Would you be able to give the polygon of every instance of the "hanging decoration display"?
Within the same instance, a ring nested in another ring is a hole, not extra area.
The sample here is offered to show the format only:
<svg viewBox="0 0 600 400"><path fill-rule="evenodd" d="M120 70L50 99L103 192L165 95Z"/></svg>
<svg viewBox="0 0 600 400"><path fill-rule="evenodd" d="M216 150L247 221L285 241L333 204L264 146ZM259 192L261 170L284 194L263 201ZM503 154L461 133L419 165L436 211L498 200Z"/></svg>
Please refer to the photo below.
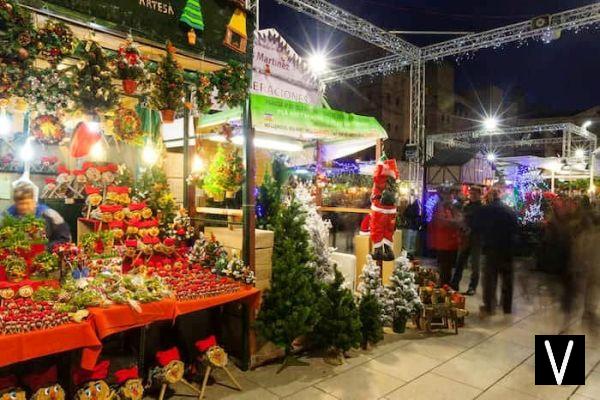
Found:
<svg viewBox="0 0 600 400"><path fill-rule="evenodd" d="M154 78L154 89L152 93L152 102L155 108L161 111L163 122L170 123L174 121L175 114L183 108L184 86L184 82L183 71L174 57L176 50L174 46L169 42L166 48L166 54L162 59Z"/></svg>
<svg viewBox="0 0 600 400"><path fill-rule="evenodd" d="M39 113L59 113L73 108L74 103L73 96L73 73L69 70L64 70L60 71L54 68L48 68L31 72L26 81L26 85L25 98L29 105L30 109Z"/></svg>
<svg viewBox="0 0 600 400"><path fill-rule="evenodd" d="M65 131L64 127L60 121L55 115L41 115L35 118L32 122L30 128L31 135L35 137L38 142L45 144L58 144L65 136Z"/></svg>
<svg viewBox="0 0 600 400"><path fill-rule="evenodd" d="M200 72L197 83L196 97L196 101L197 109L199 113L204 113L208 112L211 108L212 104L212 96L214 87L213 74Z"/></svg>
<svg viewBox="0 0 600 400"><path fill-rule="evenodd" d="M120 46L114 59L114 67L117 78L122 80L123 89L126 94L131 95L135 93L137 89L139 81L145 78L147 72L144 58L141 53L138 47L133 41L133 40L130 36L125 43Z"/></svg>
<svg viewBox="0 0 600 400"><path fill-rule="evenodd" d="M244 54L246 53L248 37L247 38L246 19L246 13L244 10L244 4L239 1L234 1L239 6L235 10L226 28L226 35L223 44L233 50L240 53Z"/></svg>
<svg viewBox="0 0 600 400"><path fill-rule="evenodd" d="M113 127L114 135L116 139L124 142L131 143L141 144L142 132L141 130L142 124L141 120L138 114L132 109L121 107L115 113L115 117L113 123Z"/></svg>
<svg viewBox="0 0 600 400"><path fill-rule="evenodd" d="M84 40L78 49L78 55L83 59L77 63L78 72L75 80L74 91L74 96L80 108L89 113L99 113L108 111L116 106L118 99L118 95L112 84L112 75L107 58L104 54L102 49L98 43L92 40Z"/></svg>
<svg viewBox="0 0 600 400"><path fill-rule="evenodd" d="M63 23L48 19L42 27L37 29L36 38L36 45L39 51L39 54L49 62L54 65L58 64L62 59L69 56L73 53L74 43L73 33L69 27Z"/></svg>
<svg viewBox="0 0 600 400"><path fill-rule="evenodd" d="M205 177L203 188L208 195L216 200L222 201L224 197L233 198L240 189L243 181L244 173L244 168L239 148L227 149L220 145Z"/></svg>
<svg viewBox="0 0 600 400"><path fill-rule="evenodd" d="M392 248L393 244L393 236L395 229L395 220L397 211L396 204L397 180L399 175L397 165L395 160L389 159L384 155L378 162L373 175L373 186L371 198L370 233L374 248L373 259L390 261L395 258Z"/></svg>
<svg viewBox="0 0 600 400"><path fill-rule="evenodd" d="M70 155L75 158L83 157L88 155L93 145L97 143L102 137L101 133L93 128L95 125L83 122L80 122L76 127L73 133L73 136L71 140Z"/></svg>
<svg viewBox="0 0 600 400"><path fill-rule="evenodd" d="M214 73L213 81L217 89L217 101L221 104L230 107L241 106L247 97L249 84L246 67L244 64L234 61L230 61L226 67Z"/></svg>
<svg viewBox="0 0 600 400"><path fill-rule="evenodd" d="M195 46L197 37L195 30L202 31L204 30L204 23L202 11L199 0L187 0L182 13L179 20L190 27L190 31L188 33L188 43Z"/></svg>
<svg viewBox="0 0 600 400"><path fill-rule="evenodd" d="M2 44L0 47L0 99L5 99L15 95L21 95L23 87L22 82L31 66L37 51L34 38L34 29L31 16L28 10L22 7L14 0L0 0L0 25L3 31Z"/></svg>

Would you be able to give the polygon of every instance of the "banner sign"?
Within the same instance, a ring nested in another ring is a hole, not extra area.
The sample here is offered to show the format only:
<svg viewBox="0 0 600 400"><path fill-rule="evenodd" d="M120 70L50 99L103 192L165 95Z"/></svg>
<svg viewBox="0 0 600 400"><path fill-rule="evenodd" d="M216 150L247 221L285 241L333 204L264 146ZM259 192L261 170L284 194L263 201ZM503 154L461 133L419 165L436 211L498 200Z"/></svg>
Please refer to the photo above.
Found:
<svg viewBox="0 0 600 400"><path fill-rule="evenodd" d="M321 108L302 103L255 94L251 98L252 122L258 131L273 132L302 140L315 139L329 140L348 139L372 139L387 138L386 132L375 118L352 114L325 108Z"/></svg>
<svg viewBox="0 0 600 400"><path fill-rule="evenodd" d="M280 35L275 29L267 29L255 32L253 48L253 68L251 92L277 98L315 105L321 105L321 97L320 84L317 78L312 74L304 61Z"/></svg>
<svg viewBox="0 0 600 400"><path fill-rule="evenodd" d="M231 59L245 60L246 54L240 48L245 47L245 41L252 37L253 17L246 17L246 11L241 6L239 1L228 0L27 0L21 0L26 4L40 8L45 8L62 15L87 22L91 20L100 25L120 31L126 32L161 43L171 40L176 47L212 58L225 61ZM189 34L196 37L196 44L190 44ZM246 51L252 51L249 45ZM241 41L244 46L240 46Z"/></svg>

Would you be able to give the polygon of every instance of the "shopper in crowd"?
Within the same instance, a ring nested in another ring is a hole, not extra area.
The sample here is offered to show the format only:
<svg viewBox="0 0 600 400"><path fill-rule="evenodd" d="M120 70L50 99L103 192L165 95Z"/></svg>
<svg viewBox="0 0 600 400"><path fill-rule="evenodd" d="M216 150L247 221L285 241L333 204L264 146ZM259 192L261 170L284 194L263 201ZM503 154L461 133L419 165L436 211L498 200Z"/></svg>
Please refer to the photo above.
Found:
<svg viewBox="0 0 600 400"><path fill-rule="evenodd" d="M482 206L481 196L482 194L481 188L476 186L471 186L467 203L463 206L462 211L464 220L464 224L462 228L462 240L461 247L458 254L455 270L452 278L451 285L458 292L464 268L470 259L471 275L468 290L463 294L470 295L474 295L478 286L479 281L481 248L480 237L480 232L478 232L474 224L474 217L480 210Z"/></svg>
<svg viewBox="0 0 600 400"><path fill-rule="evenodd" d="M431 249L435 251L437 258L437 262L441 284L450 284L452 272L452 269L456 262L457 253L459 246L460 227L462 223L461 215L454 202L455 193L450 187L441 187L439 190L439 200L434 209L431 222L428 227L429 243Z"/></svg>
<svg viewBox="0 0 600 400"><path fill-rule="evenodd" d="M410 256L414 255L417 250L417 236L422 224L420 200L414 191L410 193L413 200L404 211L403 216L406 228L406 235L404 241L404 246L403 246Z"/></svg>
<svg viewBox="0 0 600 400"><path fill-rule="evenodd" d="M63 218L58 212L43 204L37 203L37 190L30 182L19 182L13 189L13 202L15 203L4 212L8 215L19 218L29 215L32 215L45 221L47 238L49 239L48 248L51 249L54 244L71 241L71 235L69 227Z"/></svg>
<svg viewBox="0 0 600 400"><path fill-rule="evenodd" d="M481 234L482 251L485 261L483 272L483 304L480 309L482 318L495 312L497 284L499 275L502 281L501 290L501 302L504 313L512 313L513 283L513 251L518 231L518 225L516 214L506 205L501 200L502 187L493 187L488 193L488 202L473 217L474 229Z"/></svg>

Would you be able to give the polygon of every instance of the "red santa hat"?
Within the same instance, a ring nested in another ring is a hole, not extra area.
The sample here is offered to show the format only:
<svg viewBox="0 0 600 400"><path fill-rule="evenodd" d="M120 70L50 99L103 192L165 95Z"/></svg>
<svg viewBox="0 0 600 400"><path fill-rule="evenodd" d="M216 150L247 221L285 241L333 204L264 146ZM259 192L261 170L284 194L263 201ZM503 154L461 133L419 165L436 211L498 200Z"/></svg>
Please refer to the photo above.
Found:
<svg viewBox="0 0 600 400"><path fill-rule="evenodd" d="M207 351L210 348L217 345L217 343L216 339L214 335L211 335L206 338L199 340L195 342L195 346L199 351L203 353Z"/></svg>
<svg viewBox="0 0 600 400"><path fill-rule="evenodd" d="M71 146L70 151L72 157L77 158L87 156L91 149L94 144L98 142L101 138L101 133L91 128L89 124L84 122L80 122L75 128L71 142Z"/></svg>
<svg viewBox="0 0 600 400"><path fill-rule="evenodd" d="M139 377L139 372L137 366L133 366L133 367L125 369L121 369L114 372L114 376L116 384L121 385L125 383L127 381L131 379L138 379Z"/></svg>
<svg viewBox="0 0 600 400"><path fill-rule="evenodd" d="M159 365L163 367L167 365L172 361L176 360L180 360L180 355L179 351L177 347L173 347L173 348L166 350L157 352L156 355L156 360Z"/></svg>
<svg viewBox="0 0 600 400"><path fill-rule="evenodd" d="M399 176L397 165L395 159L388 159L386 155L383 154L377 164L377 167L375 173L376 176L379 175L389 176L397 179Z"/></svg>
<svg viewBox="0 0 600 400"><path fill-rule="evenodd" d="M57 369L56 365L54 365L49 368L45 370L36 372L29 374L22 378L22 382L34 392L41 388L46 387L53 385L58 382Z"/></svg>
<svg viewBox="0 0 600 400"><path fill-rule="evenodd" d="M73 372L73 380L74 384L78 386L86 382L97 380L102 380L107 378L110 365L110 360L105 360L100 362L91 370L85 370L79 367Z"/></svg>

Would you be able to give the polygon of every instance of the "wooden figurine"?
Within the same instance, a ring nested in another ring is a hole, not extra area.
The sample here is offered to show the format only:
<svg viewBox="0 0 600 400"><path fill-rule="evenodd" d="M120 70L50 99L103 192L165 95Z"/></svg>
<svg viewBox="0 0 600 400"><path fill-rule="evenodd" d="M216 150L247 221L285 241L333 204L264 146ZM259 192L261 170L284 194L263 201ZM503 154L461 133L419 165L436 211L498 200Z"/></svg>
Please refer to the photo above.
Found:
<svg viewBox="0 0 600 400"><path fill-rule="evenodd" d="M200 391L183 377L185 369L185 366L180 357L179 351L176 346L172 348L164 351L157 352L156 357L158 365L151 372L151 381L157 381L161 386L160 392L158 400L164 400L165 393L168 386L178 383L181 383L200 395Z"/></svg>
<svg viewBox="0 0 600 400"><path fill-rule="evenodd" d="M14 375L10 375L8 376L0 377L0 400L26 400L26 392L18 386L18 378Z"/></svg>
<svg viewBox="0 0 600 400"><path fill-rule="evenodd" d="M144 388L141 380L139 376L138 368L135 365L134 367L119 370L114 373L115 382L117 386L115 391L117 400L143 400Z"/></svg>
<svg viewBox="0 0 600 400"><path fill-rule="evenodd" d="M110 364L109 360L106 360L99 363L91 370L78 369L73 375L73 382L78 388L75 394L75 400L111 400L115 394L106 381Z"/></svg>
<svg viewBox="0 0 600 400"><path fill-rule="evenodd" d="M231 373L227 367L228 361L228 355L222 347L218 346L214 334L204 339L198 341L194 344L201 354L199 361L205 364L205 371L200 392L199 400L203 399L209 376L214 369L219 368L223 369L237 389L241 392L243 390L240 384Z"/></svg>
<svg viewBox="0 0 600 400"><path fill-rule="evenodd" d="M22 379L24 384L31 390L32 394L29 400L65 400L65 392L61 385L57 383L58 379L57 368L55 365L46 370L38 372L34 372L26 376Z"/></svg>

